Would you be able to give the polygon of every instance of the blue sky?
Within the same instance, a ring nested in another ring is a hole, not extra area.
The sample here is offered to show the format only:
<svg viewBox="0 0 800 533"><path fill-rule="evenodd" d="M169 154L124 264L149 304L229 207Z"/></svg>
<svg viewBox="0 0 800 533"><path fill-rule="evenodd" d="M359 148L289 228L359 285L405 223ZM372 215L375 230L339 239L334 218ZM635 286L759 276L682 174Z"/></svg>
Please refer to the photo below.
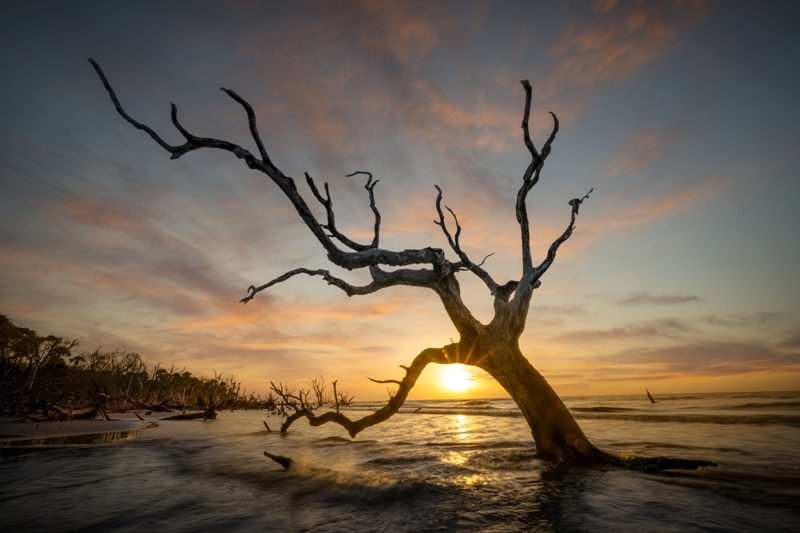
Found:
<svg viewBox="0 0 800 533"><path fill-rule="evenodd" d="M297 382L321 373L365 399L386 395L363 377L391 378L423 348L444 345L456 334L435 296L413 288L398 288L352 299L318 279L294 279L241 306L245 291L295 267L328 268L323 252L275 185L227 153L196 152L176 160L118 116L87 58L99 61L127 112L175 143L181 138L169 120L169 102L176 103L183 124L194 134L226 139L253 149L243 111L218 88L232 88L254 106L266 148L279 168L302 183L303 171L330 184L340 224L356 238L371 235L371 218L361 176L346 178L354 170L369 170L381 181L374 191L383 217L383 247L447 247L433 220L436 183L463 225L462 243L472 258L494 253L485 265L497 280L519 275L519 243L512 202L528 160L520 125L525 95L518 81L529 78L534 89L531 122L533 140L541 146L551 127L549 111L557 113L562 125L541 179L529 198L534 252L540 257L568 223L568 200L595 189L581 209L577 230L535 292L522 350L562 394L795 389L800 388L800 227L798 159L800 10L794 2L604 2L206 2L22 3L2 6L0 111L0 310L19 325L82 340L82 347L136 350L152 362L173 363L197 373L231 372L246 386L265 392L270 380ZM491 299L477 279L462 278L464 296L479 318L490 319ZM420 378L416 398L440 396L438 368ZM478 373L466 395L499 396L504 392ZM356 283L361 273L341 273Z"/></svg>

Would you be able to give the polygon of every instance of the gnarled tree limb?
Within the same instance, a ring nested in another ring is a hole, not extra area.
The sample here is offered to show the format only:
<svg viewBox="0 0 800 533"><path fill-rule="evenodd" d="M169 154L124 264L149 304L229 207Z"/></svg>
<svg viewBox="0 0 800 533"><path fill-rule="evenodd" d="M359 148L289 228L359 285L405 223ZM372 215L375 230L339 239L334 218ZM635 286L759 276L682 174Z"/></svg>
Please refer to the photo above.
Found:
<svg viewBox="0 0 800 533"><path fill-rule="evenodd" d="M572 208L570 222L566 230L550 246L546 257L542 262L535 270L534 281L538 281L541 277L549 268L555 260L557 250L572 234L575 228L575 221L578 214L578 209L581 203L587 199L593 190L593 187L585 196L580 199L573 199L568 203Z"/></svg>
<svg viewBox="0 0 800 533"><path fill-rule="evenodd" d="M249 168L260 171L268 175L292 203L303 221L327 252L329 260L338 266L347 269L366 268L375 265L381 265L397 267L423 264L442 265L445 260L443 250L435 248L410 249L399 251L394 251L377 248L347 252L338 248L320 225L298 191L293 179L283 174L268 157L263 160L257 158L247 150L231 142L215 139L197 137L187 131L179 122L177 116L177 106L171 104L171 121L187 141L183 145L174 146L167 143L149 127L133 119L125 112L104 73L96 61L89 59L112 100L118 113L133 126L144 131L176 159L189 152L203 148L221 149L232 153L245 161ZM247 102L231 91L225 90L227 94L243 105ZM252 134L256 123L253 115ZM260 152L263 147L263 142L259 147ZM264 149L262 156L267 155Z"/></svg>
<svg viewBox="0 0 800 533"><path fill-rule="evenodd" d="M554 120L554 128L544 146L542 153L538 152L531 141L528 122L532 97L532 88L528 80L521 80L526 96L522 125L525 144L531 154L532 159L523 176L523 182L517 194L516 207L516 217L520 226L522 254L523 276L533 268L530 246L530 232L526 201L528 193L538 181L545 160L551 150L551 146L559 128L559 122L555 114L550 112Z"/></svg>
<svg viewBox="0 0 800 533"><path fill-rule="evenodd" d="M377 248L379 243L381 216L376 206L374 194L374 187L380 180L373 180L372 173L363 171L356 171L345 176L350 177L360 174L364 174L368 176L368 179L365 188L368 192L370 203L370 207L374 215L374 236L370 248Z"/></svg>
<svg viewBox="0 0 800 533"><path fill-rule="evenodd" d="M406 376L400 381L396 383L400 386L384 407L375 412L356 420L351 419L338 411L329 411L317 416L311 409L298 410L285 421L281 428L281 432L285 432L292 423L305 416L311 426L318 426L328 423L337 423L347 430L351 437L354 437L363 430L386 420L398 412L421 373L429 363L448 364L458 362L458 344L452 344L441 348L428 348L417 355L409 367L406 367Z"/></svg>

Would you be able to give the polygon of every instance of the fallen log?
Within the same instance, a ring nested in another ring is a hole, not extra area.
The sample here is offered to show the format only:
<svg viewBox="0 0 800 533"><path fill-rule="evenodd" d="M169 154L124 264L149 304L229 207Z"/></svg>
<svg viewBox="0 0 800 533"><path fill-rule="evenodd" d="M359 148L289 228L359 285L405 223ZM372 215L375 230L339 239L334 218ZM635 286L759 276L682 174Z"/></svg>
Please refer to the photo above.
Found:
<svg viewBox="0 0 800 533"><path fill-rule="evenodd" d="M193 420L204 419L206 414L204 411L190 413L174 415L161 419L164 420Z"/></svg>
<svg viewBox="0 0 800 533"><path fill-rule="evenodd" d="M75 409L65 409L57 405L51 405L51 409L58 412L61 417L65 417L69 420L78 419L95 419L99 412L99 408L96 406L91 406Z"/></svg>

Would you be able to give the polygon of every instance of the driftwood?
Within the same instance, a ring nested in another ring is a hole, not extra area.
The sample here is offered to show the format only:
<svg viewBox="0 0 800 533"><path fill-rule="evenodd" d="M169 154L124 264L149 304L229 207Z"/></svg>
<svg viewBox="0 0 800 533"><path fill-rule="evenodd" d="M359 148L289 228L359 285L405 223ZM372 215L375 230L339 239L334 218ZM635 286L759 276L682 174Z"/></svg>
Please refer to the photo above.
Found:
<svg viewBox="0 0 800 533"><path fill-rule="evenodd" d="M96 418L99 413L100 415L100 408L97 406L91 406L73 409L66 409L56 405L51 405L50 408L58 413L60 417L68 420L79 419L91 419Z"/></svg>
<svg viewBox="0 0 800 533"><path fill-rule="evenodd" d="M291 458L286 457L277 455L273 455L266 451L264 451L264 455L269 458L276 462L282 466L286 469L289 469L294 462Z"/></svg>
<svg viewBox="0 0 800 533"><path fill-rule="evenodd" d="M646 389L646 392L648 397L652 404L654 404L658 403L649 392L650 391Z"/></svg>
<svg viewBox="0 0 800 533"><path fill-rule="evenodd" d="M199 412L178 414L163 418L162 420L198 420L205 419L205 414L204 410Z"/></svg>

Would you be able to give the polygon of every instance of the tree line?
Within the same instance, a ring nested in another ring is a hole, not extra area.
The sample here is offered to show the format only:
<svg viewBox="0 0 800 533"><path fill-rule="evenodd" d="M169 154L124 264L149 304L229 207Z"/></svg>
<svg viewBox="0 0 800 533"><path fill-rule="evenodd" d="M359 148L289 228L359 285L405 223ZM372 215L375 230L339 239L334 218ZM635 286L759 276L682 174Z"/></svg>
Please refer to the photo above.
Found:
<svg viewBox="0 0 800 533"><path fill-rule="evenodd" d="M232 376L227 379L215 374L213 378L195 376L184 369L178 370L175 366L149 365L137 353L120 350L77 351L79 341L51 335L43 336L31 329L15 325L4 315L0 315L0 415L36 420L66 420L76 418L108 417L107 412L203 410L208 418L214 418L216 409L277 409L276 398L271 392L266 399L245 389Z"/></svg>

